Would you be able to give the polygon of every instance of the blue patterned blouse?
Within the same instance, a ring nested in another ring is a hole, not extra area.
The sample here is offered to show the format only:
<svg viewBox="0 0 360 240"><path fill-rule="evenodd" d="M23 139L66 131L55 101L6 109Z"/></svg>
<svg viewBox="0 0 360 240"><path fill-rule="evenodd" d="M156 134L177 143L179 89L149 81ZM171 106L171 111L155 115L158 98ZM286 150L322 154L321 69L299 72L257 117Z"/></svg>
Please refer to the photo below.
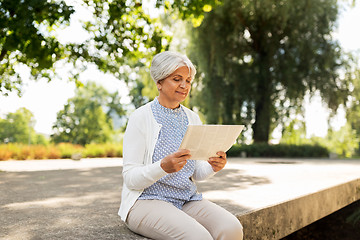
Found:
<svg viewBox="0 0 360 240"><path fill-rule="evenodd" d="M162 200L171 203L178 208L181 209L186 202L196 200L202 200L202 195L197 193L196 185L190 179L194 172L195 168L195 160L188 160L185 166L179 171L174 173L168 174L160 179L149 187L145 189L138 199L153 199ZM152 111L157 123L162 125L157 142L156 143L152 159L153 163L159 161L168 155L177 151L180 145L187 128L188 122L187 116L182 107L175 109L171 109L164 107L155 99L151 104Z"/></svg>

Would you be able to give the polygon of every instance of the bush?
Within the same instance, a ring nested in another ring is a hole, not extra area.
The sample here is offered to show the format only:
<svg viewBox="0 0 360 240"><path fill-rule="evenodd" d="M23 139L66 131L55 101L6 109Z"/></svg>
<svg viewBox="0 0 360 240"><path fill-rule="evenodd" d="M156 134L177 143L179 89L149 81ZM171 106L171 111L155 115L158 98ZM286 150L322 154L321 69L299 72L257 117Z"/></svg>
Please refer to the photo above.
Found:
<svg viewBox="0 0 360 240"><path fill-rule="evenodd" d="M113 143L101 144L89 144L84 147L80 145L76 145L69 143L60 143L56 145L50 144L46 146L42 145L30 145L22 144L10 143L0 145L0 160L5 160L14 159L18 160L37 159L52 159L67 158L71 158L73 154L81 154L82 157L87 157L91 158L96 157L122 157L122 143L111 144Z"/></svg>
<svg viewBox="0 0 360 240"><path fill-rule="evenodd" d="M32 155L34 159L46 159L48 156L48 150L45 146L41 145L35 145L31 147Z"/></svg>
<svg viewBox="0 0 360 240"><path fill-rule="evenodd" d="M105 150L106 157L122 157L122 144L115 144L107 143L109 144L104 144L103 146Z"/></svg>
<svg viewBox="0 0 360 240"><path fill-rule="evenodd" d="M29 146L24 145L20 147L20 150L17 154L15 159L20 160L34 159L33 152L34 151L32 151L30 146Z"/></svg>
<svg viewBox="0 0 360 240"><path fill-rule="evenodd" d="M17 144L9 143L11 144L6 144L0 145L0 160L5 160L14 159L18 160L37 159L56 159L61 158L61 156L60 152L57 148L56 146L51 145L47 146L41 145L33 145Z"/></svg>
<svg viewBox="0 0 360 240"><path fill-rule="evenodd" d="M49 147L48 145L47 152L47 158L50 159L60 159L62 157L61 154L61 153L57 146L51 145Z"/></svg>
<svg viewBox="0 0 360 240"><path fill-rule="evenodd" d="M60 143L56 145L60 152L61 158L71 158L72 155L78 153L82 153L84 149L81 145L76 145L69 143Z"/></svg>
<svg viewBox="0 0 360 240"><path fill-rule="evenodd" d="M109 143L105 144L87 144L83 153L83 156L86 157L122 157L122 144L116 144Z"/></svg>
<svg viewBox="0 0 360 240"><path fill-rule="evenodd" d="M105 157L106 155L106 153L104 147L102 145L94 144L88 144L84 146L86 147L85 148L83 152L83 157L95 158L96 157Z"/></svg>
<svg viewBox="0 0 360 240"><path fill-rule="evenodd" d="M9 148L9 145L0 145L0 160L7 160L11 159L12 155L13 155L13 151Z"/></svg>
<svg viewBox="0 0 360 240"><path fill-rule="evenodd" d="M291 157L304 158L326 158L329 156L329 152L327 148L317 145L289 145L283 144L271 145L263 143L257 143L259 144L243 145L234 145L227 153L228 156L237 157L241 156L242 152L246 153L247 157L285 157L293 158Z"/></svg>

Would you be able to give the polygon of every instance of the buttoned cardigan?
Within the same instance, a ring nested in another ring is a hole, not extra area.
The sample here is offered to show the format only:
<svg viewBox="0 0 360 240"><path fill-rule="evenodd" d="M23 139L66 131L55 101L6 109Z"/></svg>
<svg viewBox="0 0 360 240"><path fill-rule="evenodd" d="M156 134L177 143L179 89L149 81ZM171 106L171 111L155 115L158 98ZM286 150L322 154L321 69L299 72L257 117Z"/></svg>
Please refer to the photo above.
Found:
<svg viewBox="0 0 360 240"><path fill-rule="evenodd" d="M161 161L158 161L152 164L152 158L155 146L161 127L161 125L156 122L151 109L151 103L148 103L143 106L135 110L130 116L124 137L123 144L123 184L120 207L118 213L122 220L125 222L129 211L143 191L145 189L167 174L160 166ZM193 181L201 181L215 174L211 166L207 161L197 160L194 173L192 177ZM201 120L197 114L186 107L182 106L189 120L189 125L202 125Z"/></svg>

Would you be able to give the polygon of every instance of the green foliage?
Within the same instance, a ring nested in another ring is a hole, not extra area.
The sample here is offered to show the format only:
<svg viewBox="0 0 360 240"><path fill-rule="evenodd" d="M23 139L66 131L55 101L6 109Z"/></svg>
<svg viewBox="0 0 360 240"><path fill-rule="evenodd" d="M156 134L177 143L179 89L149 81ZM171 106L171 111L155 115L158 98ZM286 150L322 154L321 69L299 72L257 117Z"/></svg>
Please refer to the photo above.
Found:
<svg viewBox="0 0 360 240"><path fill-rule="evenodd" d="M91 143L104 143L110 141L113 130L112 114L123 114L123 110L119 102L119 98L117 94L110 94L102 87L96 85L95 83L90 82L83 87L76 90L75 97L68 100L68 102L64 107L57 115L57 120L53 127L54 133L51 137L55 143L66 142L83 145ZM107 108L107 113L103 112Z"/></svg>
<svg viewBox="0 0 360 240"><path fill-rule="evenodd" d="M122 144L112 144L109 143L105 144L89 144L85 146L85 149L82 154L83 154L84 157L94 158L92 157L117 157L122 156Z"/></svg>
<svg viewBox="0 0 360 240"><path fill-rule="evenodd" d="M72 158L70 157L74 154L78 154L83 152L83 146L77 144L65 143L60 143L56 145L58 150L60 151L60 154L61 158Z"/></svg>
<svg viewBox="0 0 360 240"><path fill-rule="evenodd" d="M158 18L152 19L144 12L142 0L86 0L80 1L46 0L1 0L0 5L0 73L0 93L5 95L14 90L21 94L22 78L16 71L17 66L24 64L29 67L33 78L46 77L50 81L55 77L53 69L55 62L59 60L72 63L75 67L71 72L73 80L77 81L76 76L86 67L87 63L94 63L100 70L114 74L118 78L126 81L133 80L129 74L136 72L143 67L149 67L149 61L154 54L168 48L171 37L164 32ZM204 12L209 12L215 6L221 4L219 0L191 1L185 0L168 2L170 1L157 0L155 8L164 9L166 14L176 14L183 19L191 19L196 26L202 22ZM56 37L56 30L67 26L70 18L78 7L83 8L92 15L91 20L86 22L82 22L83 29L89 33L88 39L81 43L70 42L65 44L60 44Z"/></svg>
<svg viewBox="0 0 360 240"><path fill-rule="evenodd" d="M33 126L33 115L30 111L25 108L20 108L14 113L8 113L5 119L0 119L0 136L1 142L15 142L28 143L30 136L33 131L32 124Z"/></svg>
<svg viewBox="0 0 360 240"><path fill-rule="evenodd" d="M80 4L92 13L93 17L91 21L83 23L83 27L89 34L89 39L79 44L75 43L60 44L55 36L55 31L69 23L70 16L74 13L74 7L68 5L63 1L31 0L27 1L13 0L2 0L0 4L0 73L2 77L0 81L0 92L6 95L15 89L20 95L22 82L21 76L16 71L16 67L22 64L30 67L32 78L46 77L50 80L54 78L53 66L55 62L61 59L73 63L75 67L72 72L74 79L82 71L88 62L96 64L101 71L114 73L116 77L127 80L132 67L141 66L155 53L163 49L163 39L168 39L157 24L152 24L158 20L152 20L143 11L141 1L129 1L117 0L101 1L97 0L93 1L84 0L73 4Z"/></svg>
<svg viewBox="0 0 360 240"><path fill-rule="evenodd" d="M360 155L360 69L358 69L354 71L352 76L351 76L354 80L353 85L354 83L354 87L352 93L351 104L347 110L347 120L351 127L355 132L356 137L357 139L356 154Z"/></svg>
<svg viewBox="0 0 360 240"><path fill-rule="evenodd" d="M233 157L240 157L242 152L246 153L246 157L273 157L288 158L286 157L293 158L327 158L329 155L328 149L324 147L317 145L291 145L283 144L271 145L264 143L256 143L249 145L235 145L227 152L228 156Z"/></svg>
<svg viewBox="0 0 360 240"><path fill-rule="evenodd" d="M282 121L284 117L289 116L290 112L302 112L303 98L307 92L313 93L318 90L321 96L331 109L336 109L340 103L344 102L349 94L349 78L340 78L338 70L347 65L339 45L331 36L338 16L337 1L302 1L298 2L271 0L250 1L228 0L206 15L200 27L192 31L191 55L204 74L199 85L199 89L196 104L207 117L208 123L236 124L241 123L253 128L253 138L255 142L268 142L271 129Z"/></svg>
<svg viewBox="0 0 360 240"><path fill-rule="evenodd" d="M149 67L149 62L153 55L167 48L167 44L172 39L164 33L157 19L152 19L145 13L142 5L142 1L138 0L129 1L119 0L109 0L105 1L101 0L84 0L82 6L91 11L93 16L92 20L83 23L84 30L90 33L90 38L80 44L73 43L69 44L69 59L77 64L83 64L84 68L90 62L95 64L101 71L114 74L115 77L128 82L134 81L134 74L139 72L144 67Z"/></svg>
<svg viewBox="0 0 360 240"><path fill-rule="evenodd" d="M337 154L338 156L347 158L352 157L355 153L357 146L358 148L359 139L357 135L356 137L356 133L355 130L351 129L350 125L349 124L345 124L341 129L337 131L329 130L327 135L325 139L318 139L318 143L322 145L327 147L330 151ZM312 139L313 141L314 143L314 139Z"/></svg>
<svg viewBox="0 0 360 240"><path fill-rule="evenodd" d="M46 77L51 78L48 70L52 68L54 63L64 56L64 48L52 34L53 30L60 26L68 23L71 15L74 11L72 7L68 6L65 1L45 0L29 0L25 1L19 0L1 0L0 6L0 93L7 95L11 91L16 90L19 94L21 89L22 80L16 71L16 67L22 64L27 65L31 71L31 75L35 78L40 77Z"/></svg>
<svg viewBox="0 0 360 240"><path fill-rule="evenodd" d="M284 144L298 145L308 143L310 142L306 139L306 125L304 121L300 121L300 120L295 119L290 122L288 126L285 127L282 133L282 137L280 142Z"/></svg>
<svg viewBox="0 0 360 240"><path fill-rule="evenodd" d="M0 143L16 143L14 142L20 143L43 144L47 144L48 142L46 138L42 135L36 134L33 127L35 123L33 115L28 109L24 108L20 108L15 113L9 113L5 116L5 120L0 118Z"/></svg>
<svg viewBox="0 0 360 240"><path fill-rule="evenodd" d="M158 92L155 82L152 79L149 72L149 68L148 67L144 67L139 69L138 76L136 80L134 81L129 85L131 90L129 96L131 97L131 101L133 105L137 108L152 100L157 96Z"/></svg>
<svg viewBox="0 0 360 240"><path fill-rule="evenodd" d="M215 7L219 5L221 5L222 1L220 0L182 0L172 1L170 4L170 1L158 0L156 2L156 6L159 7L164 6L165 10L173 11L177 12L181 18L181 19L185 20L186 19L191 21L194 26L194 27L198 27L200 25L204 18L204 12L209 12Z"/></svg>
<svg viewBox="0 0 360 240"><path fill-rule="evenodd" d="M49 144L49 139L44 136L45 135L40 134L36 134L32 141L32 144L47 145Z"/></svg>
<svg viewBox="0 0 360 240"><path fill-rule="evenodd" d="M330 152L335 153L340 157L348 158L354 156L359 140L356 135L355 130L351 129L350 125L347 122L342 128L337 131L335 131L330 128L326 137L316 137L306 138L306 132L305 123L298 120L294 120L284 129L280 143L282 144L297 145L319 145L327 148Z"/></svg>

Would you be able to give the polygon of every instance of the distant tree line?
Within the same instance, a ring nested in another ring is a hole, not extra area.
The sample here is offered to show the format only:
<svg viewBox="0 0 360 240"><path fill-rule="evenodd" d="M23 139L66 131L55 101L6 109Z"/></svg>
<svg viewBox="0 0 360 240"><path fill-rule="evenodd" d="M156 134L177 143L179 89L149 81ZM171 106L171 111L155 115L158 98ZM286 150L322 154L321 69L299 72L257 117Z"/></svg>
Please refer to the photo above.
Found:
<svg viewBox="0 0 360 240"><path fill-rule="evenodd" d="M125 111L120 103L120 98L117 92L111 94L106 89L89 81L86 85L77 89L74 97L68 100L63 109L58 112L56 121L53 126L53 133L50 137L50 141L54 143L68 142L83 145L94 143L120 142L125 122ZM43 135L35 133L34 127L35 121L32 113L27 108L19 108L16 112L7 114L4 119L0 119L0 143L14 143L37 144L46 144L49 140Z"/></svg>
<svg viewBox="0 0 360 240"><path fill-rule="evenodd" d="M4 118L0 118L0 143L13 143L38 144L42 144L46 143L47 139L43 135L35 133L34 127L35 121L32 113L28 109L24 108L21 108L14 112L6 114Z"/></svg>

